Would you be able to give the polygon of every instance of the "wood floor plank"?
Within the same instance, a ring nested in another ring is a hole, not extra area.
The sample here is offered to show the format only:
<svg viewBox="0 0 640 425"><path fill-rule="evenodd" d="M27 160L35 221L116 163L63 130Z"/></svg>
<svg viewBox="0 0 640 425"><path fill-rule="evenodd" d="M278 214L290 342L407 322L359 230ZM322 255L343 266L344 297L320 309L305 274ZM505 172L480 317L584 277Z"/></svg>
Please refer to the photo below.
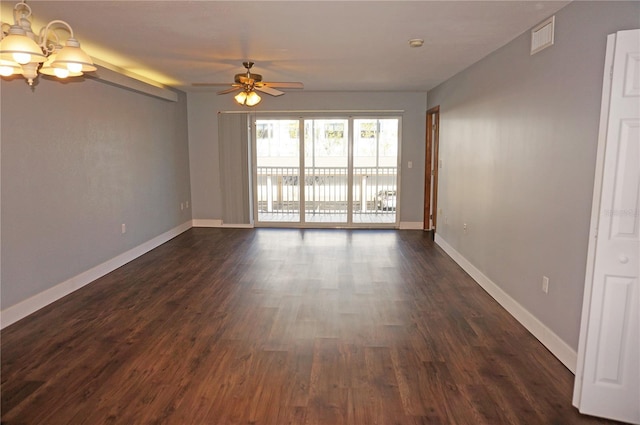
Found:
<svg viewBox="0 0 640 425"><path fill-rule="evenodd" d="M34 424L171 424L350 425L499 424L604 424L615 423L580 415L571 405L573 375L511 316L492 299L422 231L259 229L193 229L1 331L1 425Z"/></svg>

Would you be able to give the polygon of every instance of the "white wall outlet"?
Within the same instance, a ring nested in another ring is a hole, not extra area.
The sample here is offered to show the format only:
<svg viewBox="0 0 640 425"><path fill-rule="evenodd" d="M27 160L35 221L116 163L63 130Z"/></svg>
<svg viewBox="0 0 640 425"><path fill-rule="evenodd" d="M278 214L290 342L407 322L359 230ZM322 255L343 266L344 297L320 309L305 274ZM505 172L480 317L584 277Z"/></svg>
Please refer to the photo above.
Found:
<svg viewBox="0 0 640 425"><path fill-rule="evenodd" d="M186 201L186 208L189 209L189 201Z"/></svg>
<svg viewBox="0 0 640 425"><path fill-rule="evenodd" d="M124 234L126 233L126 224L123 223L121 226L121 233Z"/></svg>
<svg viewBox="0 0 640 425"><path fill-rule="evenodd" d="M542 291L546 294L548 294L549 288L549 278L545 276L543 276L542 281Z"/></svg>
<svg viewBox="0 0 640 425"><path fill-rule="evenodd" d="M409 169L411 169L413 167L413 163L412 161L408 161L408 165L407 163Z"/></svg>
<svg viewBox="0 0 640 425"><path fill-rule="evenodd" d="M463 223L463 230L466 234L468 228L467 225L467 223Z"/></svg>
<svg viewBox="0 0 640 425"><path fill-rule="evenodd" d="M180 206L181 210L184 210L184 203L181 203Z"/></svg>

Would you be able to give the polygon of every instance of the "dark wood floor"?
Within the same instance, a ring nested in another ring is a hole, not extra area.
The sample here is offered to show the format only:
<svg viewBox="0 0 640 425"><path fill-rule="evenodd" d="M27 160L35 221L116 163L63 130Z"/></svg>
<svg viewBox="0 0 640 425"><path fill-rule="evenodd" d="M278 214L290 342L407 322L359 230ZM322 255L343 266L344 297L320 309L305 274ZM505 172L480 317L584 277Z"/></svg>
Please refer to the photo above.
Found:
<svg viewBox="0 0 640 425"><path fill-rule="evenodd" d="M577 424L606 422L579 415L571 405L573 375L441 251L426 232L418 231L230 229L191 229L168 243L2 331L1 352L2 424L327 424Z"/></svg>

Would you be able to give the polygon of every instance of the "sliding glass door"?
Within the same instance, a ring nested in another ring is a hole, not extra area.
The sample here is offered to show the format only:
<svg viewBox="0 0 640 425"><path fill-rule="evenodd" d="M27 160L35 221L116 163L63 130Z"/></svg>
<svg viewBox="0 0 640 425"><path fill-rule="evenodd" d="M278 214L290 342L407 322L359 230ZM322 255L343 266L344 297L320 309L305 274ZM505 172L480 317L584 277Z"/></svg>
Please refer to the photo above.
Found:
<svg viewBox="0 0 640 425"><path fill-rule="evenodd" d="M345 119L305 119L304 124L305 129L304 136L305 190L305 221L309 223L325 223L346 224L348 217L348 201L349 175L348 170L349 148L348 137L349 122Z"/></svg>
<svg viewBox="0 0 640 425"><path fill-rule="evenodd" d="M254 191L254 214L256 225L288 225L316 227L325 226L386 227L397 224L399 137L399 118L356 118L352 117L336 118L293 118L255 119Z"/></svg>
<svg viewBox="0 0 640 425"><path fill-rule="evenodd" d="M395 223L397 206L398 134L398 119L388 119L363 118L365 119L354 119L353 148L353 214L352 219L353 223L375 224L380 223Z"/></svg>
<svg viewBox="0 0 640 425"><path fill-rule="evenodd" d="M300 211L301 188L300 183L300 128L298 120L277 119L279 120L256 120L256 127L255 147L256 157L254 172L256 179L254 187L254 201L258 213L257 218L258 222L270 222L299 223L301 218Z"/></svg>

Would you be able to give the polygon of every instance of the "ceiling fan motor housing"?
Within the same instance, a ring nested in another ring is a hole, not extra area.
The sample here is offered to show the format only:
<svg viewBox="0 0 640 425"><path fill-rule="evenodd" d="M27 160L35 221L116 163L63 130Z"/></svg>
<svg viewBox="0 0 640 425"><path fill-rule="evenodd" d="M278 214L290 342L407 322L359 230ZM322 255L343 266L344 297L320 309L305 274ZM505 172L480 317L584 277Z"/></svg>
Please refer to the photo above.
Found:
<svg viewBox="0 0 640 425"><path fill-rule="evenodd" d="M262 80L262 75L258 74L248 74L250 73L244 74L236 74L234 78L235 83L240 84L252 84L256 82L261 82Z"/></svg>

